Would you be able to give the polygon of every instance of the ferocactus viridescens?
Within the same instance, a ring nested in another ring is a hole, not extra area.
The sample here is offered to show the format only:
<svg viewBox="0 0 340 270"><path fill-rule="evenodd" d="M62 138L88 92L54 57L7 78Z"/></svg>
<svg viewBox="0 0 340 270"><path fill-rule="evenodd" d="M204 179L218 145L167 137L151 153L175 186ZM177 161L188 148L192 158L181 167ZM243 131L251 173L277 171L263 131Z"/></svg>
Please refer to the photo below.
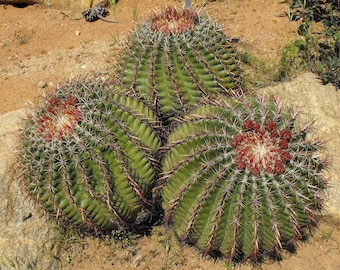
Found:
<svg viewBox="0 0 340 270"><path fill-rule="evenodd" d="M46 96L41 104L32 110L25 121L20 135L21 139L21 145L18 155L19 168L21 175L21 180L28 192L49 214L59 220L76 228L97 233L101 231L108 231L124 228L134 228L146 220L153 210L152 197L152 191L158 174L156 156L161 143L156 131L159 125L156 115L138 99L122 94L112 85L94 80L71 82L56 88L53 94Z"/></svg>
<svg viewBox="0 0 340 270"><path fill-rule="evenodd" d="M306 238L310 228L316 225L316 214L322 207L322 197L326 184L322 171L325 164L317 155L321 143L305 140L310 124L300 130L295 127L296 112L282 110L279 102L245 96L240 98L222 98L217 101L210 101L182 117L174 126L168 138L165 157L162 164L164 185L162 192L164 201L165 220L173 226L180 239L190 242L206 253L221 253L233 260L250 259L257 262L262 260L265 255L276 259L281 257L281 249L291 249L297 240Z"/></svg>
<svg viewBox="0 0 340 270"><path fill-rule="evenodd" d="M129 38L126 46L121 53L116 76L123 86L133 93L138 93L157 111L160 118L167 121L172 117L180 115L187 112L203 98L212 96L218 93L229 95L233 93L241 91L240 84L239 69L233 45L222 29L213 20L190 9L177 9L169 7L160 12L155 12L139 25L132 33Z"/></svg>

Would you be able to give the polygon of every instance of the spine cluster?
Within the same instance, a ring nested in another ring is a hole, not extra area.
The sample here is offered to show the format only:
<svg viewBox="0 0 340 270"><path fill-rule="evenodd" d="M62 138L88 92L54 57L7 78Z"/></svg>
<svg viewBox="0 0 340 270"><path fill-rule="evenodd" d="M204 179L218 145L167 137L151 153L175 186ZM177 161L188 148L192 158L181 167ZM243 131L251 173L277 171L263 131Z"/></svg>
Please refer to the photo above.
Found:
<svg viewBox="0 0 340 270"><path fill-rule="evenodd" d="M291 131L287 129L277 130L276 122L272 121L266 123L262 128L258 122L254 122L248 119L244 123L242 133L235 135L232 139L231 144L236 150L236 167L240 170L247 169L256 175L263 171L270 173L282 174L284 171L284 166L290 159L289 151L287 151L291 137Z"/></svg>
<svg viewBox="0 0 340 270"><path fill-rule="evenodd" d="M46 141L51 141L54 137L58 140L65 136L69 133L73 133L75 125L82 119L81 113L77 106L78 101L75 96L71 96L65 100L58 99L57 97L52 97L46 100L46 107L43 114L39 116L37 122L39 126L38 131L43 136Z"/></svg>
<svg viewBox="0 0 340 270"><path fill-rule="evenodd" d="M151 24L150 29L153 31L162 33L166 35L175 34L182 34L185 32L193 30L197 21L198 17L197 13L189 9L178 10L171 7L167 7L163 13L154 13L150 16Z"/></svg>

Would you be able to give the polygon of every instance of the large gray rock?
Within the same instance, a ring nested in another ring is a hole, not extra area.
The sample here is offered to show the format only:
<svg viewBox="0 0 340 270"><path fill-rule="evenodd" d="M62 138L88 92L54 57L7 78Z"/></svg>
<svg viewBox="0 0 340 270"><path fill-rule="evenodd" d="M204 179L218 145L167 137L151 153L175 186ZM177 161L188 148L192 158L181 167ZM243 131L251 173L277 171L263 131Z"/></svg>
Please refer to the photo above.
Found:
<svg viewBox="0 0 340 270"><path fill-rule="evenodd" d="M262 89L263 93L279 97L283 104L295 108L300 112L297 120L298 124L302 126L309 122L314 121L313 127L307 139L318 139L324 143L320 155L328 160L329 164L328 168L325 172L325 176L329 182L329 187L327 191L327 197L325 203L325 209L324 213L340 221L340 130L340 91L336 91L335 87L330 84L323 86L317 76L311 73L306 73L301 75L293 81L277 85L278 86Z"/></svg>
<svg viewBox="0 0 340 270"><path fill-rule="evenodd" d="M14 175L15 152L18 144L18 130L19 122L25 114L25 110L20 110L1 115L0 116L0 215L0 269L40 269L44 270L49 269L56 263L53 260L53 240L56 236L55 226L44 218L41 213L37 209L34 204L23 192L19 182Z"/></svg>

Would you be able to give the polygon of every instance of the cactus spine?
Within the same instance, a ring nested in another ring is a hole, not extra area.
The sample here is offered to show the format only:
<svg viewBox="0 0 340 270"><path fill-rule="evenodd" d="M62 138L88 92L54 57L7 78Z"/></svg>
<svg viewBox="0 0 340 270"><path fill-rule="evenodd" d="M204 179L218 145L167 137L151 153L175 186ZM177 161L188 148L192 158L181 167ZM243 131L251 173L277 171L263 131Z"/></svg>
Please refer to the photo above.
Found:
<svg viewBox="0 0 340 270"><path fill-rule="evenodd" d="M229 40L220 27L208 18L188 9L179 10L169 7L162 12L153 14L138 27L129 38L126 48L122 51L118 67L117 77L125 87L129 88L132 92L141 94L148 101L149 105L154 107L161 117L166 120L174 116L180 115L198 103L201 98L218 93L229 94L239 90L239 72L234 49Z"/></svg>
<svg viewBox="0 0 340 270"><path fill-rule="evenodd" d="M219 252L233 259L249 258L254 261L260 261L265 254L278 258L282 249L307 235L308 228L315 225L315 213L322 208L322 192L326 185L322 176L323 162L315 155L320 145L315 142L306 142L306 134L308 127L298 131L294 126L296 114L292 112L282 112L279 103L251 97L243 97L239 99L230 99L226 98L198 107L192 112L183 117L182 121L173 130L168 139L167 152L162 164L165 182L162 193L166 220L173 223L175 229L181 239L191 242L206 253Z"/></svg>
<svg viewBox="0 0 340 270"><path fill-rule="evenodd" d="M160 146L160 140L155 131L159 122L153 112L137 99L118 93L113 87L109 88L106 84L91 81L83 82L78 81L70 83L56 89L54 94L45 98L44 103L32 112L28 117L21 133L22 145L18 155L22 180L30 195L46 208L50 214L81 229L99 232L135 225L143 221L143 215L147 215L152 209L151 205L152 189L155 183L157 163L155 156Z"/></svg>

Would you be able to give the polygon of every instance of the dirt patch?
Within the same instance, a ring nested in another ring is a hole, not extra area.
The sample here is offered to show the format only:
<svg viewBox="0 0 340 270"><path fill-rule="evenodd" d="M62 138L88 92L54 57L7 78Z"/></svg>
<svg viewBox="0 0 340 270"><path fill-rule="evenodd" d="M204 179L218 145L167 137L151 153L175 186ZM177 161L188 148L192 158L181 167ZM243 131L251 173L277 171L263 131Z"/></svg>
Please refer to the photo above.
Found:
<svg viewBox="0 0 340 270"><path fill-rule="evenodd" d="M301 270L333 270L340 269L340 261L339 257L340 247L339 243L340 235L340 230L332 223L323 221L313 237L305 243L300 243L296 254L283 253L283 261L279 262L268 261L261 265L253 267L254 266L246 264L234 266L223 259L214 259L209 256L205 257L196 249L183 244L178 243L175 237L170 230L162 226L154 228L150 236L145 236L135 239L131 236L122 241L114 241L109 239L99 240L95 238L84 238L82 242L65 245L65 249L59 258L58 264L62 266L62 269L72 270L83 269L101 269L105 270L116 269L169 270L204 270L208 269L221 270Z"/></svg>
<svg viewBox="0 0 340 270"><path fill-rule="evenodd" d="M110 18L118 20L117 25L101 21L90 23L83 20L71 20L55 8L36 5L20 8L4 5L0 5L0 114L25 107L27 102L32 101L43 93L51 90L55 84L77 76L93 75L105 78L109 77L115 60L127 36L136 23L146 17L150 12L169 5L181 6L183 1L129 0L120 0L115 11L111 10ZM178 243L172 233L161 226L154 228L150 236L143 236L135 240L135 236L125 237L123 241L116 242L111 239L100 240L87 237L79 243L67 244L73 240L68 237L62 240L65 244L65 249L55 261L63 269L234 269L232 265L221 259L214 260L208 257L204 257L194 248ZM207 13L221 25L230 36L239 39L238 47L262 59L277 62L282 47L296 38L297 23L289 22L287 18L282 16L288 7L286 3L282 4L275 0L230 0L209 2L200 0L194 2L202 11ZM325 217L314 237L305 243L301 243L296 255L284 254L284 261L280 263L266 263L257 269L302 269L340 269L339 246L340 230L332 223L328 223ZM244 265L235 269L251 269L251 266ZM48 85L41 89L44 83Z"/></svg>
<svg viewBox="0 0 340 270"><path fill-rule="evenodd" d="M36 5L20 8L7 5L0 5L0 114L24 107L27 101L32 101L36 97L49 90L38 87L39 82L44 82L48 85L52 86L57 83L78 75L108 75L116 57L129 32L134 26L136 20L141 22L150 12L169 5L181 6L183 1L122 0L118 2L115 12L111 9L109 18L120 21L116 24L99 21L91 23L81 20L71 20L55 8ZM244 49L264 59L278 59L280 49L296 36L297 24L288 21L286 17L281 17L287 9L287 4L280 4L275 1L245 0L208 2L202 1L193 1L203 12L207 12L213 19L217 20L230 36L239 39L239 47Z"/></svg>

